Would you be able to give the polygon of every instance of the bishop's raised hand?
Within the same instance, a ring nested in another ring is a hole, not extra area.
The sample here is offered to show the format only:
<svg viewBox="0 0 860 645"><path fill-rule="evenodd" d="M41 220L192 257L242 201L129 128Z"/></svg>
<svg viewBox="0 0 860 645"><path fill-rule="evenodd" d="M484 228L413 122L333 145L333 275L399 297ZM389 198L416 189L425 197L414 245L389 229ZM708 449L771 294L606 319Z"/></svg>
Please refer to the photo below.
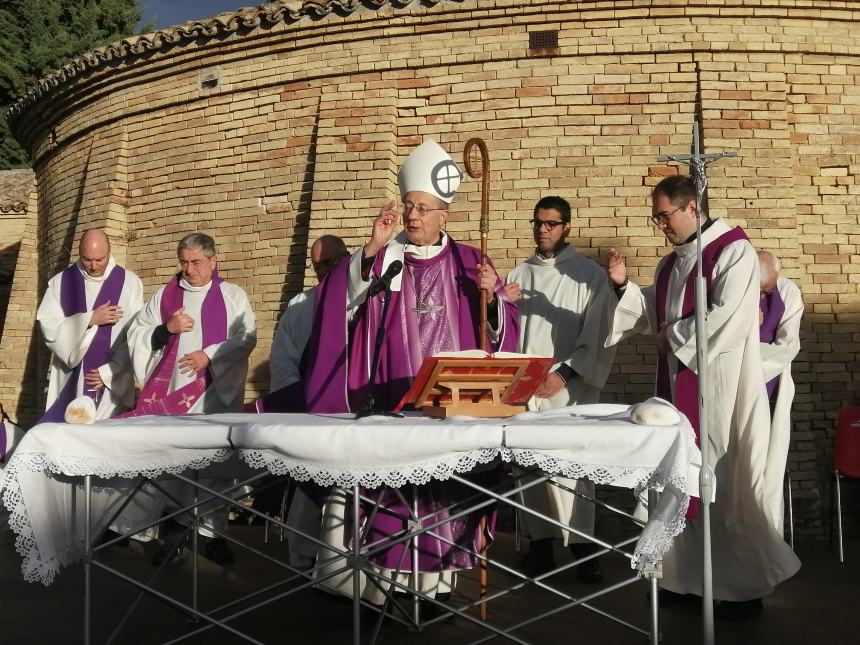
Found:
<svg viewBox="0 0 860 645"><path fill-rule="evenodd" d="M371 234L371 238L364 248L364 257L371 257L377 254L383 247L387 245L392 238L396 229L400 215L396 208L396 202L392 200L383 207L374 221Z"/></svg>

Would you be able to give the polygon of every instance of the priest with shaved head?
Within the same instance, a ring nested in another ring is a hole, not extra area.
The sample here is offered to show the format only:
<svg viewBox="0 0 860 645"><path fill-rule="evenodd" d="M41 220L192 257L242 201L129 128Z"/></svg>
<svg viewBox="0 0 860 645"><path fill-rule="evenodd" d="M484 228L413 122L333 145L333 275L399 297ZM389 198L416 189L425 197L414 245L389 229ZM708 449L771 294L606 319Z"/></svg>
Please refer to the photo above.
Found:
<svg viewBox="0 0 860 645"><path fill-rule="evenodd" d="M126 339L126 328L143 305L143 287L137 275L117 264L111 253L110 240L102 229L91 229L84 232L80 240L78 260L49 280L47 289L37 312L37 319L51 355L46 411L39 422L64 422L66 406L77 397L84 396L91 398L95 405L97 419L105 419L134 405L134 382Z"/></svg>

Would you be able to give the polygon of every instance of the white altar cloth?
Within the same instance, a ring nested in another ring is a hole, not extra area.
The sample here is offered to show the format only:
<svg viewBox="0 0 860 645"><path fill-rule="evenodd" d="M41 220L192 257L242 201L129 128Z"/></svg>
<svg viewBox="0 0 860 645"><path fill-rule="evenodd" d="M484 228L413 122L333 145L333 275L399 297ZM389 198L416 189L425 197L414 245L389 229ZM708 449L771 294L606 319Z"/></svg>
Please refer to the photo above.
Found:
<svg viewBox="0 0 860 645"><path fill-rule="evenodd" d="M444 421L417 416L403 418L373 417L356 420L349 415L273 414L250 415L238 413L177 417L143 417L99 422L93 425L43 424L28 431L6 469L7 487L3 500L10 513L10 525L17 534L16 546L23 559L23 578L49 585L60 568L82 557L84 505L80 476L94 475L109 481L97 481L92 503L94 528L100 529L122 501L115 491L130 490L134 476L152 477L206 467L208 477L235 453L250 466L324 485L367 486L418 484L464 472L498 457L525 466L537 465L548 473L591 478L598 482L642 490L650 487L665 491L636 547L633 565L640 569L660 559L683 528L689 490L688 466L701 460L688 421L669 427L634 425L628 418L602 419L598 416L623 413L627 405L576 406L544 413L528 413L507 419L451 419Z"/></svg>

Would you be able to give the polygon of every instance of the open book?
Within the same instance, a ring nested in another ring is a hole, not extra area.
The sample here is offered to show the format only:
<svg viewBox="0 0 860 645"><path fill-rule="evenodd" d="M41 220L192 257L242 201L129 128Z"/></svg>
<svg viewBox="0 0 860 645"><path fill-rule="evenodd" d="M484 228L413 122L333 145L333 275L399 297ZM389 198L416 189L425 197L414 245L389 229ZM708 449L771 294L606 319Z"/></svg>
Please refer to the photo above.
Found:
<svg viewBox="0 0 860 645"><path fill-rule="evenodd" d="M397 406L396 411L407 405L422 409L424 414L443 418L456 414L484 417L500 417L513 415L525 410L526 404L554 364L554 359L507 352L500 352L491 356L481 350L442 353L425 359L411 387Z"/></svg>

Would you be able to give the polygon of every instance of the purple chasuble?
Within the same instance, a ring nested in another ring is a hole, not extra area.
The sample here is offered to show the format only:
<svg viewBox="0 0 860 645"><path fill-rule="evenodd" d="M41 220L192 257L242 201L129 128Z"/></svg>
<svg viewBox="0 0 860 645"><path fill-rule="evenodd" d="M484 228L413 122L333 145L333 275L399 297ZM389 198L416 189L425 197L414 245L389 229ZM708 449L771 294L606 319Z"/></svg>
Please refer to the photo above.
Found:
<svg viewBox="0 0 860 645"><path fill-rule="evenodd" d="M378 406L391 410L408 390L425 356L441 351L476 349L479 343L480 293L474 277L481 258L479 250L449 240L445 248L434 258L423 260L406 253L400 291L392 292L374 392ZM359 408L367 390L375 336L382 310L382 293L360 306L349 329L345 312L349 275L346 261L330 273L317 290L313 330L308 350L307 404L310 412L346 412ZM433 480L429 484L400 490L407 501L416 495L419 515L425 527L457 513L443 509L472 495L472 490L464 485ZM435 529L439 535L455 544L477 552L492 538L496 512L487 509L462 516ZM418 571L431 572L475 567L478 558L437 538L422 534L418 541ZM410 510L395 490L384 488L364 494L377 499L394 513L374 513L366 536L369 543L390 538L406 531ZM411 571L412 565L408 542L391 546L370 558L378 567ZM516 351L518 332L518 309L504 299L502 333L494 351ZM498 480L498 470L469 475L487 486ZM371 270L371 278L382 274L385 248L376 257ZM488 535L480 533L481 516L488 516ZM502 293L502 283L498 280L496 294Z"/></svg>
<svg viewBox="0 0 860 645"><path fill-rule="evenodd" d="M475 279L475 268L480 262L480 252L475 248L457 243L450 239L444 250L430 260L420 260L406 254L401 291L393 292L385 324L385 336L374 386L374 396L379 407L392 410L408 390L425 357L437 352L476 349L479 343L480 295ZM313 330L308 350L307 405L311 412L341 412L358 409L366 394L373 352L373 344L382 310L382 294L370 299L357 310L351 329L347 330L346 307L349 264L343 263L330 273L317 290ZM518 309L504 300L502 336L493 351L515 351L518 334ZM371 277L379 277L383 265L385 248L377 255L371 270ZM497 294L502 291L502 282L497 281Z"/></svg>
<svg viewBox="0 0 860 645"><path fill-rule="evenodd" d="M697 445L700 445L698 402L698 375L678 360L674 386L674 396L671 384L667 356L661 356L658 360L656 395L672 402L687 417L694 429ZM739 226L714 239L704 248L702 254L702 274L706 278L707 292L707 306L710 308L713 271L722 251L729 245L740 240L748 240L746 234ZM673 252L663 266L656 280L656 311L658 328L667 319L668 289L670 276L678 256ZM682 318L687 318L695 315L695 282L697 275L695 264L687 279L684 289L682 309ZM695 518L698 514L698 498L691 497L687 513L687 518Z"/></svg>
<svg viewBox="0 0 860 645"><path fill-rule="evenodd" d="M179 415L186 414L202 395L211 381L208 367L198 371L195 380L172 392L168 393L173 376L179 345L180 334L173 334L163 350L162 358L141 391L137 404L133 410L117 416L114 418L125 418L146 415ZM215 270L212 275L211 286L204 298L201 308L200 322L202 326L202 348L226 341L228 329L226 307L220 285L223 281ZM184 291L179 284L179 273L166 286L162 294L160 305L161 322L166 323L172 314L183 307Z"/></svg>
<svg viewBox="0 0 860 645"><path fill-rule="evenodd" d="M81 362L73 368L68 380L53 403L37 423L52 422L65 422L65 409L76 396L81 371L85 374L109 362L113 324L100 325ZM85 278L76 263L63 271L60 280L60 303L64 316L68 317L89 311L86 304ZM104 281L93 303L92 310L108 302L118 304L125 280L125 270L116 264ZM90 390L85 383L84 394L92 399L98 407L102 390Z"/></svg>
<svg viewBox="0 0 860 645"><path fill-rule="evenodd" d="M759 329L760 333L760 342L771 344L775 342L778 329L785 311L785 303L776 287L768 294L761 295L760 304L761 321ZM769 401L776 401L780 377L776 376L766 384Z"/></svg>

